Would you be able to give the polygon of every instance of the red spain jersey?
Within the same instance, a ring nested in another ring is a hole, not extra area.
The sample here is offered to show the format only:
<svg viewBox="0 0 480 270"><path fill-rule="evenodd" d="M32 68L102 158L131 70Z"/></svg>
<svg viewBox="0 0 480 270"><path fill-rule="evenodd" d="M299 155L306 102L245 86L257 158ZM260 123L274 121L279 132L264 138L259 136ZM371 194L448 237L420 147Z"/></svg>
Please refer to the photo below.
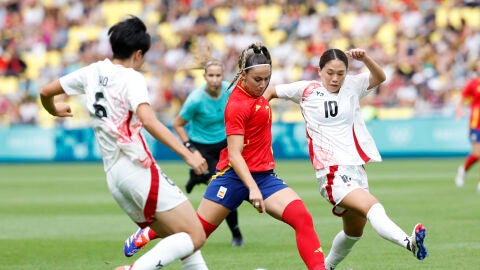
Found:
<svg viewBox="0 0 480 270"><path fill-rule="evenodd" d="M263 97L255 98L250 96L238 83L229 98L225 110L225 121L226 135L244 135L244 147L242 153L250 172L261 172L274 169L275 165L273 155L273 151L271 146L272 140L271 128L272 122L272 114L269 102ZM219 161L216 169L221 170L230 165L228 158L228 148L224 148L221 152Z"/></svg>
<svg viewBox="0 0 480 270"><path fill-rule="evenodd" d="M462 94L463 98L470 101L470 109L471 109L469 125L470 129L480 129L480 78L475 78L468 82L463 90Z"/></svg>

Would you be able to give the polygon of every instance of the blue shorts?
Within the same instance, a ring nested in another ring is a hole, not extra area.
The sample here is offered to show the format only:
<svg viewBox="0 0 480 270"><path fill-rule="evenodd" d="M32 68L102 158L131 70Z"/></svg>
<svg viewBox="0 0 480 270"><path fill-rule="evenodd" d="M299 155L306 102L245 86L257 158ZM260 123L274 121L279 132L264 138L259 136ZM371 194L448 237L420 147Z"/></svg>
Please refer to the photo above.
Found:
<svg viewBox="0 0 480 270"><path fill-rule="evenodd" d="M470 141L473 143L480 142L480 129L470 129Z"/></svg>
<svg viewBox="0 0 480 270"><path fill-rule="evenodd" d="M243 201L249 201L249 190L244 184L235 172L231 167L223 171L219 171L212 177L211 181L208 185L205 193L204 198L218 203L233 211L239 207ZM252 175L262 194L264 200L278 191L288 187L288 185L279 178L273 170L263 172L254 172Z"/></svg>

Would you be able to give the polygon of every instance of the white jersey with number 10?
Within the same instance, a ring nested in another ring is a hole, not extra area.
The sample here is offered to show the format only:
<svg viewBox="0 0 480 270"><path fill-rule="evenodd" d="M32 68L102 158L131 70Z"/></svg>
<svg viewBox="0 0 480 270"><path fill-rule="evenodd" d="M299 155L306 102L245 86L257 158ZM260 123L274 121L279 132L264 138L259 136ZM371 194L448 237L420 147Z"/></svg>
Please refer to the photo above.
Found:
<svg viewBox="0 0 480 270"><path fill-rule="evenodd" d="M369 84L369 73L364 73L357 75L347 75L339 93L331 93L324 87L320 81L301 81L276 86L276 93L279 98L287 98L299 104L306 124L306 134L310 157L313 165L316 170L322 169L334 165L361 165L371 161L381 161L381 157L373 139L367 129L361 114L359 100L368 94L374 89L367 89Z"/></svg>

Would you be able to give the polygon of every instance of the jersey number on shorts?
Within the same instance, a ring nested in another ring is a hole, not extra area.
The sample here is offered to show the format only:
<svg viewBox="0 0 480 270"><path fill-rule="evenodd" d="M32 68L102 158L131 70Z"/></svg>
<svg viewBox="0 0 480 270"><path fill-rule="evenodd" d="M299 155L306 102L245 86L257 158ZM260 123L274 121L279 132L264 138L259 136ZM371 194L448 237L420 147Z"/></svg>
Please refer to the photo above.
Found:
<svg viewBox="0 0 480 270"><path fill-rule="evenodd" d="M324 101L325 117L325 118L334 117L338 114L338 109L337 102L335 101Z"/></svg>

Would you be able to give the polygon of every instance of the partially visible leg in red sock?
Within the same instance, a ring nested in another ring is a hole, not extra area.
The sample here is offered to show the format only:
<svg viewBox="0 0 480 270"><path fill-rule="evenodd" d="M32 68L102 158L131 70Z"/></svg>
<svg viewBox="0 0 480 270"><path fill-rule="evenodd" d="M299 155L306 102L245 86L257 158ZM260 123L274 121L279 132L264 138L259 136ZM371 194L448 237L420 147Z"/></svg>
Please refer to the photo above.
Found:
<svg viewBox="0 0 480 270"><path fill-rule="evenodd" d="M474 165L479 159L479 157L471 154L469 154L466 158L464 163L464 167L465 171L468 171L470 167Z"/></svg>
<svg viewBox="0 0 480 270"><path fill-rule="evenodd" d="M199 219L206 234L207 239L209 236L218 226L212 224L205 220L197 213L197 216Z"/></svg>
<svg viewBox="0 0 480 270"><path fill-rule="evenodd" d="M147 229L147 235L150 241L151 240L158 238L158 236L155 232L154 230L153 230L149 227L145 228L146 231Z"/></svg>
<svg viewBox="0 0 480 270"><path fill-rule="evenodd" d="M324 256L319 239L314 228L312 217L301 200L295 200L286 206L286 207L282 215L282 220L289 225L295 230L297 246L299 253L309 270L321 270L325 269L324 262Z"/></svg>

